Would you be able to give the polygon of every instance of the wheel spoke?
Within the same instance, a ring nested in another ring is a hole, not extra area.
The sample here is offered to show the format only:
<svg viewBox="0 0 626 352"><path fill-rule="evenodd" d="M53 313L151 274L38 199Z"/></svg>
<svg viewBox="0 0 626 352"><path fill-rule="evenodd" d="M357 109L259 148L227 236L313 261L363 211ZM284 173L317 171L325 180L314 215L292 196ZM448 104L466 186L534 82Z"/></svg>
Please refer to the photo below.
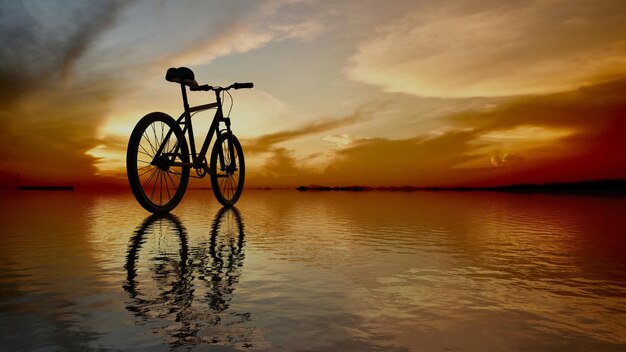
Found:
<svg viewBox="0 0 626 352"><path fill-rule="evenodd" d="M157 179L155 179L155 181L150 197L152 199L154 198L154 194L156 189L157 181ZM157 174L161 175L160 174L161 170L159 169L157 169Z"/></svg>
<svg viewBox="0 0 626 352"><path fill-rule="evenodd" d="M164 176L165 183L166 185L165 190L166 188L167 197L167 201L171 200L172 198L171 193L170 195L170 190L168 181L167 176Z"/></svg>
<svg viewBox="0 0 626 352"><path fill-rule="evenodd" d="M166 172L167 178L168 178L172 185L172 188L175 192L177 188L177 183L175 182L174 181L171 177L169 171L167 174ZM171 200L171 194L170 196L168 191L168 194L170 197Z"/></svg>
<svg viewBox="0 0 626 352"><path fill-rule="evenodd" d="M148 154L139 150L138 149L138 153L144 154L145 155L149 157L150 157L152 156Z"/></svg>
<svg viewBox="0 0 626 352"><path fill-rule="evenodd" d="M144 154L145 154L149 156L149 157L153 157L153 155L149 154L147 150L141 145L141 144L140 142L139 146L142 150L143 148ZM139 149L138 152L140 152Z"/></svg>
<svg viewBox="0 0 626 352"><path fill-rule="evenodd" d="M162 171L159 178L159 184L160 182L159 189L159 204L161 205L163 204L162 197L163 179Z"/></svg>
<svg viewBox="0 0 626 352"><path fill-rule="evenodd" d="M143 138L145 138L145 139L149 144L154 153L156 154L157 149L154 147L148 136L147 136L145 131L144 130Z"/></svg>
<svg viewBox="0 0 626 352"><path fill-rule="evenodd" d="M158 150L159 145L156 143L158 143L158 139L156 135L155 123L154 125L154 123L150 125L152 129L155 140L155 154Z"/></svg>
<svg viewBox="0 0 626 352"><path fill-rule="evenodd" d="M161 120L161 143L160 141L159 146L163 144L164 138L164 124Z"/></svg>
<svg viewBox="0 0 626 352"><path fill-rule="evenodd" d="M218 179L219 185L219 189L222 194L224 193L224 184L225 182L224 178L220 178Z"/></svg>
<svg viewBox="0 0 626 352"><path fill-rule="evenodd" d="M153 171L144 184L142 184L142 188L144 188L148 187L151 180L154 176L158 170L158 168L154 168L156 169L151 169L151 171Z"/></svg>
<svg viewBox="0 0 626 352"><path fill-rule="evenodd" d="M145 174L151 171L153 171L153 170L155 167L151 165L147 165L150 166L154 167L152 168L151 168L145 171L138 175L140 177Z"/></svg>

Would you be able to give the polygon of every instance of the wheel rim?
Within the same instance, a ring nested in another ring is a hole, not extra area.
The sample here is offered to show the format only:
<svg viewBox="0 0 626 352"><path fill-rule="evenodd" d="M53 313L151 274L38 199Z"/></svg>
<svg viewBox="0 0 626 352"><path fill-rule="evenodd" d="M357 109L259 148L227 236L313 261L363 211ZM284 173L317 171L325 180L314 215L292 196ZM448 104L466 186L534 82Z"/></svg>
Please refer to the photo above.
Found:
<svg viewBox="0 0 626 352"><path fill-rule="evenodd" d="M137 148L137 174L140 187L146 199L156 206L165 206L173 199L181 183L181 178L183 174L183 167L171 165L170 161L182 162L182 152L178 138L174 132L168 134L170 128L166 122L160 121L154 121L148 125L143 132ZM156 160L156 163L152 163L159 148L164 143L164 147L160 155Z"/></svg>
<svg viewBox="0 0 626 352"><path fill-rule="evenodd" d="M224 139L221 144L221 147L224 158L224 165L222 165L218 157L218 167L216 171L218 186L221 194L226 201L232 201L235 197L239 188L241 167L240 163L240 159L237 148L233 144L234 160L231 160L228 139Z"/></svg>

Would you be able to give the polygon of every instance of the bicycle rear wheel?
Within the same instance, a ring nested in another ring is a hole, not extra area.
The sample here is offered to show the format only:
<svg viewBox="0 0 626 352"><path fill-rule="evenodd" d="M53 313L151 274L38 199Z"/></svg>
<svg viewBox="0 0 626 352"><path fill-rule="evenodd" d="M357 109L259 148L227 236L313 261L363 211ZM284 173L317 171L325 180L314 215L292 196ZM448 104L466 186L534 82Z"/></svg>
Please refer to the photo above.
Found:
<svg viewBox="0 0 626 352"><path fill-rule="evenodd" d="M189 176L189 167L178 166L172 165L172 162L183 163L189 163L189 156L188 147L182 131L178 125L170 116L163 113L152 113L143 117L136 125L131 135L127 151L127 175L133 194L142 207L151 212L156 213L168 212L175 208L181 200L187 187Z"/></svg>
<svg viewBox="0 0 626 352"><path fill-rule="evenodd" d="M232 206L237 202L241 195L243 188L245 176L245 162L242 148L240 143L236 137L230 133L224 133L218 137L212 149L210 161L210 174L212 189L218 201L225 206ZM229 140L232 140L233 153L234 157L231 159Z"/></svg>

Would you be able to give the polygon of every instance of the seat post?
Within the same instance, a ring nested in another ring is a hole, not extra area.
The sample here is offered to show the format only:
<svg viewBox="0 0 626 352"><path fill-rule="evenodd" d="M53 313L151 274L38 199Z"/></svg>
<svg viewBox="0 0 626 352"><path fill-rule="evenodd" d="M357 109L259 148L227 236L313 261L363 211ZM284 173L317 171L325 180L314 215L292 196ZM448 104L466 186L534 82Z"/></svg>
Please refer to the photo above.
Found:
<svg viewBox="0 0 626 352"><path fill-rule="evenodd" d="M189 113L189 108L186 91L185 85L182 83L180 84L181 88L182 98L183 100L184 110L187 116Z"/></svg>
<svg viewBox="0 0 626 352"><path fill-rule="evenodd" d="M196 159L196 154L194 136L192 129L191 119L186 91L185 84L181 82L181 89L184 108L185 118L185 125L188 130L189 141L192 157L192 161L195 165Z"/></svg>

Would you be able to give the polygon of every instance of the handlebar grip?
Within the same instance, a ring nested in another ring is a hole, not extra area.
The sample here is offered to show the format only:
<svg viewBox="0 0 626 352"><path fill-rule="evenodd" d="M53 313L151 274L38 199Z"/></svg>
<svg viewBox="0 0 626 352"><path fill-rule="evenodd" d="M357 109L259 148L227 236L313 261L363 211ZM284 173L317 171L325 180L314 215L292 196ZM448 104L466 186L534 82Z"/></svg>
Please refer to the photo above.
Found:
<svg viewBox="0 0 626 352"><path fill-rule="evenodd" d="M254 84L252 82L248 82L246 83L235 83L231 86L235 89L253 88Z"/></svg>
<svg viewBox="0 0 626 352"><path fill-rule="evenodd" d="M206 84L205 85L201 85L196 87L190 87L190 90L193 91L207 91L211 90L212 87Z"/></svg>

